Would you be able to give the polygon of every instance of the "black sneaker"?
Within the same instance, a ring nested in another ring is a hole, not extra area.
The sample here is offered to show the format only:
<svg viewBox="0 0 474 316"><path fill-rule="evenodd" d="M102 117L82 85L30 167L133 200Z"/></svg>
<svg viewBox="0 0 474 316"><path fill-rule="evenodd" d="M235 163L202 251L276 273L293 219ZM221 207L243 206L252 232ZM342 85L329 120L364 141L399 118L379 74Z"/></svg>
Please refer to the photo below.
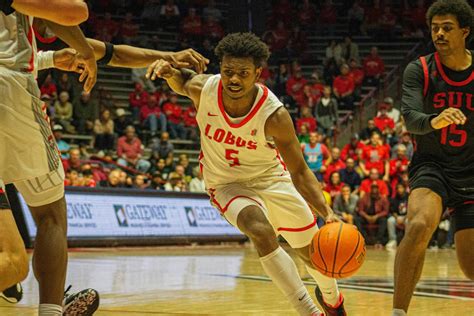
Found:
<svg viewBox="0 0 474 316"><path fill-rule="evenodd" d="M63 303L64 306L63 311L63 316L92 316L99 306L99 293L95 290L90 288L81 291L77 293L69 294L67 293L71 287L70 285L65 292L65 295Z"/></svg>
<svg viewBox="0 0 474 316"><path fill-rule="evenodd" d="M0 292L0 297L7 301L8 302L13 304L17 303L22 299L23 295L23 291L22 287L20 283L18 283L12 286L13 287L8 288L2 292Z"/></svg>
<svg viewBox="0 0 474 316"><path fill-rule="evenodd" d="M347 315L343 305L344 301L342 294L338 294L340 295L339 300L336 306L334 307L331 306L324 302L323 296L318 286L316 286L315 290L315 294L318 301L321 306L324 310L326 316L345 316Z"/></svg>

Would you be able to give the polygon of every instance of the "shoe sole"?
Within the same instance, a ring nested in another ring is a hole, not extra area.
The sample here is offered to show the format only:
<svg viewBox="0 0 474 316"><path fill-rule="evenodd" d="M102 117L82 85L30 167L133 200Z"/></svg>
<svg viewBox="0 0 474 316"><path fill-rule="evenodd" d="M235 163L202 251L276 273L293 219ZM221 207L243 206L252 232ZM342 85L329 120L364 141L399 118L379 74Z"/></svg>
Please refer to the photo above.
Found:
<svg viewBox="0 0 474 316"><path fill-rule="evenodd" d="M98 292L92 289L86 289L75 295L73 301L67 304L64 309L63 316L92 316L99 306L100 300Z"/></svg>

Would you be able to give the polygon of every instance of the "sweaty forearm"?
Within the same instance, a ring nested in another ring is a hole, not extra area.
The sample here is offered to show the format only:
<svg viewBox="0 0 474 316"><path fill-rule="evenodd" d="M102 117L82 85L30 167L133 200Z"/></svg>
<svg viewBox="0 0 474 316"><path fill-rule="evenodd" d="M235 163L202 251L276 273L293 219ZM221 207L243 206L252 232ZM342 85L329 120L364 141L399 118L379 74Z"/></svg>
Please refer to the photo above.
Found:
<svg viewBox="0 0 474 316"><path fill-rule="evenodd" d="M309 205L312 209L325 218L329 215L332 211L327 203L322 191L321 185L320 184L310 169L306 168L304 171L291 175L293 183L298 191Z"/></svg>
<svg viewBox="0 0 474 316"><path fill-rule="evenodd" d="M185 86L186 82L190 80L196 73L191 70L183 68L181 69L177 69L173 68L173 76L168 78L165 78L168 84L172 90L181 95L188 96L188 94L185 88Z"/></svg>
<svg viewBox="0 0 474 316"><path fill-rule="evenodd" d="M80 0L56 0L52 1L28 0L13 0L12 6L15 10L23 14L48 20L59 24L72 26L77 25L87 20L88 16L88 9L86 3Z"/></svg>
<svg viewBox="0 0 474 316"><path fill-rule="evenodd" d="M93 56L91 55L95 52L84 36L79 26L64 26L50 21L44 20L48 28L52 31L63 41L69 46L74 49L85 57Z"/></svg>

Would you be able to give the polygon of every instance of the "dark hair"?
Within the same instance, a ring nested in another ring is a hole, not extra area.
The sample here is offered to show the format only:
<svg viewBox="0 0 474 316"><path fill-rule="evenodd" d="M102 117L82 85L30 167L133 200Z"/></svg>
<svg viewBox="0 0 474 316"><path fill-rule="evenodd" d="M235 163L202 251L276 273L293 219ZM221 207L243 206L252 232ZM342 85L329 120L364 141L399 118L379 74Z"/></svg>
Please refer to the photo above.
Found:
<svg viewBox="0 0 474 316"><path fill-rule="evenodd" d="M438 0L431 5L426 14L426 22L430 28L433 17L437 15L446 15L450 14L455 16L461 28L470 27L470 33L467 39L467 43L473 38L474 26L474 12L473 10L466 0Z"/></svg>
<svg viewBox="0 0 474 316"><path fill-rule="evenodd" d="M253 33L248 32L246 33L232 33L224 37L217 45L214 52L221 62L225 55L239 58L242 57L244 58L249 57L253 58L254 63L256 67L261 67L264 61L268 60L270 53L268 46Z"/></svg>

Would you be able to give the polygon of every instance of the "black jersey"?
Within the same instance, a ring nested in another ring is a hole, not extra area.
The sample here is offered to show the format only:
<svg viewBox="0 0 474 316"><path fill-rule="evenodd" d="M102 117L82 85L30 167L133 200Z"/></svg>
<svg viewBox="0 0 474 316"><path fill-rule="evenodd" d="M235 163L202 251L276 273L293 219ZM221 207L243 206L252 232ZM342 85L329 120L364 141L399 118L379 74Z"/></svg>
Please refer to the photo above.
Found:
<svg viewBox="0 0 474 316"><path fill-rule="evenodd" d="M413 167L427 163L435 163L442 168L452 184L456 187L474 191L474 102L473 98L474 90L474 62L468 69L461 71L454 71L442 65L438 54L434 53L420 58L410 63L405 70L403 82L402 111L408 131L414 134L415 144L415 152L411 163ZM449 107L455 107L460 109L467 118L465 125L457 125L453 124L437 131L430 126L431 119ZM470 53L474 56L474 52Z"/></svg>

